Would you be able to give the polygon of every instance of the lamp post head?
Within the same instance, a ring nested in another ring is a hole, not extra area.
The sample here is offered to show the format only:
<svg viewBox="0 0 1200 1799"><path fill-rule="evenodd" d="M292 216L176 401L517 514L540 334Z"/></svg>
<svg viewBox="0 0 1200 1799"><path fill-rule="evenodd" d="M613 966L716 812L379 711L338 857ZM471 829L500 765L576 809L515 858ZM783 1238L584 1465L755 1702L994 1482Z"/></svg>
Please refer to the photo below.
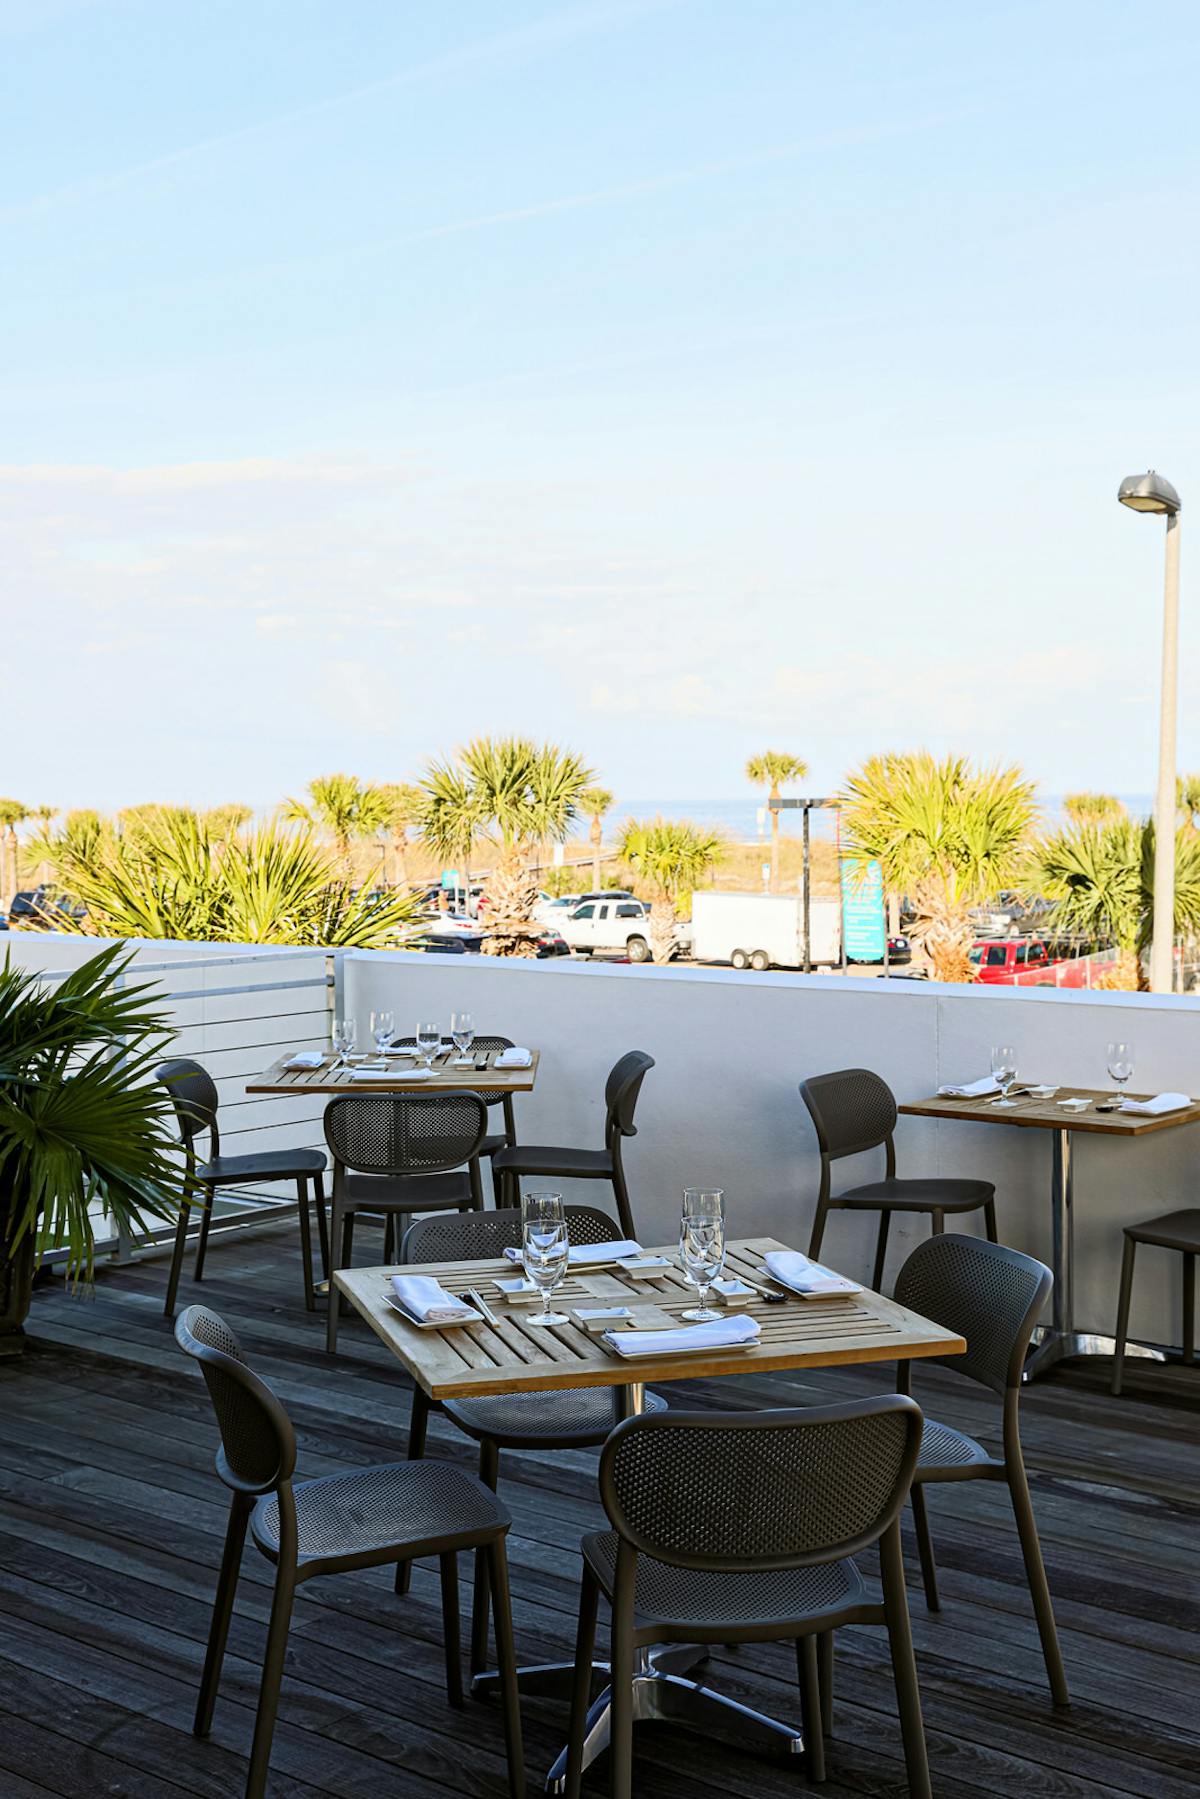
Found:
<svg viewBox="0 0 1200 1799"><path fill-rule="evenodd" d="M1173 516L1181 510L1181 500L1173 485L1151 468L1143 474L1127 477L1121 482L1118 493L1118 501L1136 511Z"/></svg>

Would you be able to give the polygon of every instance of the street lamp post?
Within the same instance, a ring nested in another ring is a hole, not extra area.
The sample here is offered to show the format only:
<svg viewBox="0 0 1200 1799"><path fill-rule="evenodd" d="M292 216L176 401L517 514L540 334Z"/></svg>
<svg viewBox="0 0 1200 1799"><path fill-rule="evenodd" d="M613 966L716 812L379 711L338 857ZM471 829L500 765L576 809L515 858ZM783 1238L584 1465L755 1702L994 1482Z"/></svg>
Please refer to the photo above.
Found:
<svg viewBox="0 0 1200 1799"><path fill-rule="evenodd" d="M1177 799L1176 741L1177 729L1180 515L1181 501L1173 485L1153 470L1121 481L1118 501L1136 511L1166 515L1166 539L1158 785L1155 806L1155 836L1153 924L1150 960L1150 987L1153 992L1172 992L1173 985L1174 902Z"/></svg>

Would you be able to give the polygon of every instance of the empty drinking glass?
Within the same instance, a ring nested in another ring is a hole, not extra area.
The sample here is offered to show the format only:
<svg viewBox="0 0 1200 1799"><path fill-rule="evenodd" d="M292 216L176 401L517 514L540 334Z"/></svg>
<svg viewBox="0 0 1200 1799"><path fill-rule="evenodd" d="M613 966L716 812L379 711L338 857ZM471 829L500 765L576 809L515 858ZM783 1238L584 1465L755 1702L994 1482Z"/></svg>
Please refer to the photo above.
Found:
<svg viewBox="0 0 1200 1799"><path fill-rule="evenodd" d="M522 1197L522 1240L523 1264L527 1276L537 1289L541 1300L541 1310L528 1318L526 1322L540 1326L561 1325L568 1322L567 1315L549 1310L552 1293L567 1273L569 1257L569 1240L561 1195L556 1193L530 1193Z"/></svg>
<svg viewBox="0 0 1200 1799"><path fill-rule="evenodd" d="M719 1319L722 1313L707 1305L707 1296L713 1282L720 1277L725 1261L724 1191L689 1188L684 1191L679 1240L679 1263L685 1278L697 1288L699 1305L680 1314L684 1319L694 1322L706 1322Z"/></svg>
<svg viewBox="0 0 1200 1799"><path fill-rule="evenodd" d="M440 1026L434 1023L423 1022L417 1024L415 1036L417 1051L427 1069L431 1069L433 1061L441 1046L441 1033Z"/></svg>
<svg viewBox="0 0 1200 1799"><path fill-rule="evenodd" d="M1016 1079L1017 1073L1016 1050L1010 1045L997 1045L991 1049L991 1072L1001 1089L1002 1097L998 1104L1006 1106L1014 1103L1008 1099L1009 1090Z"/></svg>
<svg viewBox="0 0 1200 1799"><path fill-rule="evenodd" d="M475 1036L475 1029L472 1015L468 1012L454 1012L451 1016L450 1033L460 1057L467 1057L472 1047Z"/></svg>
<svg viewBox="0 0 1200 1799"><path fill-rule="evenodd" d="M371 1029L377 1052L382 1057L391 1044L395 1026L394 1011L382 1009L371 1011Z"/></svg>
<svg viewBox="0 0 1200 1799"><path fill-rule="evenodd" d="M1123 1094L1125 1086L1132 1077L1134 1069L1133 1046L1129 1042L1114 1042L1108 1043L1107 1054L1107 1070L1116 1085L1118 1094Z"/></svg>
<svg viewBox="0 0 1200 1799"><path fill-rule="evenodd" d="M355 1046L357 1035L356 1021L352 1018L335 1018L332 1027L332 1042L338 1058L336 1067L345 1069L349 1057Z"/></svg>

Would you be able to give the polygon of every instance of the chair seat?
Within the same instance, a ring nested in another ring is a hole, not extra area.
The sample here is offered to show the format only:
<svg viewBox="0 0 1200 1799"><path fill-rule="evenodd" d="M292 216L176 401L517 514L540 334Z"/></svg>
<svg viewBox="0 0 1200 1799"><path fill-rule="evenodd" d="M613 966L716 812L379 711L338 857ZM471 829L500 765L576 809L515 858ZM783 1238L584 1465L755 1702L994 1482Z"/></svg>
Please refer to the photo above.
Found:
<svg viewBox="0 0 1200 1799"><path fill-rule="evenodd" d="M839 1613L867 1602L866 1588L854 1562L848 1559L820 1566L785 1570L717 1571L680 1568L639 1553L637 1564L635 1611L639 1627L656 1626L720 1639L720 1631L738 1627L753 1629L783 1628L828 1612ZM607 1597L611 1598L615 1581L618 1535L613 1531L590 1534L582 1542L582 1552Z"/></svg>
<svg viewBox="0 0 1200 1799"><path fill-rule="evenodd" d="M924 1421L919 1457L914 1479L918 1481L933 1481L971 1478L980 1468L997 1468L998 1462L974 1439L927 1416Z"/></svg>
<svg viewBox="0 0 1200 1799"><path fill-rule="evenodd" d="M196 1179L206 1183L230 1183L293 1178L323 1174L327 1167L326 1157L321 1151L304 1149L281 1149L236 1156L219 1156L196 1168Z"/></svg>
<svg viewBox="0 0 1200 1799"><path fill-rule="evenodd" d="M480 1158L493 1157L501 1150L509 1147L507 1136L501 1133L485 1136L479 1147L478 1154Z"/></svg>
<svg viewBox="0 0 1200 1799"><path fill-rule="evenodd" d="M518 1174L609 1178L613 1173L613 1158L608 1150L592 1151L566 1147L521 1144L502 1148L493 1156L493 1167L500 1171L508 1171Z"/></svg>
<svg viewBox="0 0 1200 1799"><path fill-rule="evenodd" d="M501 1448L587 1447L603 1445L613 1428L615 1420L612 1388L590 1388L445 1400L442 1411L474 1440L491 1439ZM664 1411L666 1403L659 1395L646 1394L646 1412Z"/></svg>
<svg viewBox="0 0 1200 1799"><path fill-rule="evenodd" d="M345 1205L354 1210L374 1209L412 1213L433 1210L443 1210L473 1206L474 1202L468 1174L463 1170L420 1176L388 1176L348 1173L343 1176L342 1194Z"/></svg>
<svg viewBox="0 0 1200 1799"><path fill-rule="evenodd" d="M836 1206L887 1211L931 1212L937 1210L948 1212L965 1212L981 1207L994 1198L996 1190L991 1182L951 1177L923 1179L886 1179L852 1188L836 1196L832 1203Z"/></svg>
<svg viewBox="0 0 1200 1799"><path fill-rule="evenodd" d="M1142 1223L1125 1227L1125 1236L1136 1242L1163 1247L1186 1254L1200 1254L1200 1209L1182 1209Z"/></svg>
<svg viewBox="0 0 1200 1799"><path fill-rule="evenodd" d="M420 1461L372 1467L295 1483L293 1489L297 1518L299 1564L377 1557L386 1560L385 1552L400 1549L414 1554L437 1553L438 1545L471 1547L505 1531L511 1518L503 1503L479 1480L444 1461ZM274 1560L279 1550L278 1495L273 1493L258 1500L250 1524L257 1545Z"/></svg>

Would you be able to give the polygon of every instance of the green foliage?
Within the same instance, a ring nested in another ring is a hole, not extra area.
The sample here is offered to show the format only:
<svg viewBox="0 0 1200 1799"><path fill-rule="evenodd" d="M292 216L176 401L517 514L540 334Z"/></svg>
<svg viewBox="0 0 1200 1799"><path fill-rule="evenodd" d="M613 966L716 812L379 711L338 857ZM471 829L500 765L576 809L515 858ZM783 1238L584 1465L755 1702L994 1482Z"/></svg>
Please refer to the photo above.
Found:
<svg viewBox="0 0 1200 1799"><path fill-rule="evenodd" d="M1177 777L1177 808L1185 817L1194 830L1200 822L1200 774L1190 773Z"/></svg>
<svg viewBox="0 0 1200 1799"><path fill-rule="evenodd" d="M442 858L466 857L477 835L486 836L506 851L519 852L538 842L564 842L581 810L581 798L593 780L592 772L575 753L522 738L477 738L460 750L456 762L430 762L422 783L424 799L421 815L421 833L428 846Z"/></svg>
<svg viewBox="0 0 1200 1799"><path fill-rule="evenodd" d="M595 835L603 819L614 803L614 797L611 792L599 786L590 786L578 795L577 808L579 813L591 820L593 832Z"/></svg>
<svg viewBox="0 0 1200 1799"><path fill-rule="evenodd" d="M766 751L760 755L750 758L745 765L745 776L750 783L767 788L771 796L776 796L783 785L806 778L809 764L801 758L786 752Z"/></svg>
<svg viewBox="0 0 1200 1799"><path fill-rule="evenodd" d="M1090 937L1109 937L1121 951L1139 953L1148 946L1153 928L1154 823L1125 817L1104 825L1083 824L1062 830L1037 844L1031 859L1031 881L1054 903L1053 928ZM1200 931L1200 838L1186 825L1176 833L1174 933L1185 936Z"/></svg>
<svg viewBox="0 0 1200 1799"><path fill-rule="evenodd" d="M88 1208L94 1201L123 1228L137 1230L147 1218L169 1220L177 1207L178 1173L172 1158L174 1117L168 1093L150 1077L170 1034L165 1018L146 1000L150 987L120 985L130 962L114 944L94 956L60 982L51 985L6 963L0 973L0 1239L11 1252L31 1232L37 1232L40 1250L67 1247L71 1273L91 1277L94 1240Z"/></svg>
<svg viewBox="0 0 1200 1799"><path fill-rule="evenodd" d="M1072 825L1099 825L1113 822L1125 816L1125 806L1117 796L1094 791L1081 791L1065 795L1063 803L1064 814Z"/></svg>
<svg viewBox="0 0 1200 1799"><path fill-rule="evenodd" d="M391 806L384 790L359 781L355 776L336 773L314 778L308 785L308 800L287 799L283 811L286 820L316 825L332 834L340 859L347 864L351 842L372 837L390 825Z"/></svg>
<svg viewBox="0 0 1200 1799"><path fill-rule="evenodd" d="M383 947L398 940L413 923L419 910L415 897L405 894L373 895L368 881L358 891L309 830L290 831L273 822L228 843L217 842L205 821L193 815L167 816L128 833L101 838L86 852L63 836L51 841L53 866L65 887L87 907L86 930L103 936L343 947Z"/></svg>
<svg viewBox="0 0 1200 1799"><path fill-rule="evenodd" d="M659 817L648 821L627 820L622 828L618 844L620 859L635 878L646 883L656 896L674 903L689 896L725 856L725 844L719 834L686 821L666 820Z"/></svg>

